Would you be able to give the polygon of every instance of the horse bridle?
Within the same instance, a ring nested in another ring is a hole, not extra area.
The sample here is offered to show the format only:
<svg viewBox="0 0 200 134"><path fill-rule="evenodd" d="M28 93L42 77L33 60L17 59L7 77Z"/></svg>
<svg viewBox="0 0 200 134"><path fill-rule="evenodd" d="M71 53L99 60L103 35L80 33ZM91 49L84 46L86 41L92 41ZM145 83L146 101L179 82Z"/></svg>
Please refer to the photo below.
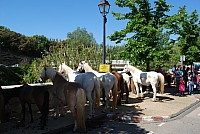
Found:
<svg viewBox="0 0 200 134"><path fill-rule="evenodd" d="M81 62L79 65L80 67L78 71L83 71L84 69L83 65L84 66L83 64L85 64Z"/></svg>

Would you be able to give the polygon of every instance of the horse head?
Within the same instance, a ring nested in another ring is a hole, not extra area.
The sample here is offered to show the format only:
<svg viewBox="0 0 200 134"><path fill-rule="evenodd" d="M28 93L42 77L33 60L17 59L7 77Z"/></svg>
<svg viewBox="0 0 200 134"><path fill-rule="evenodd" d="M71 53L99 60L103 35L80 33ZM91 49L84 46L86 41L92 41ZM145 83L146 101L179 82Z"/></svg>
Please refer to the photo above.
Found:
<svg viewBox="0 0 200 134"><path fill-rule="evenodd" d="M85 72L84 65L86 62L85 61L81 61L78 66L77 69L77 71L81 73Z"/></svg>
<svg viewBox="0 0 200 134"><path fill-rule="evenodd" d="M127 72L131 72L130 71L128 67L128 65L125 65L123 71L124 72L129 73Z"/></svg>
<svg viewBox="0 0 200 134"><path fill-rule="evenodd" d="M61 63L59 66L58 71L59 72L62 74L65 73L63 66L65 65L65 63Z"/></svg>
<svg viewBox="0 0 200 134"><path fill-rule="evenodd" d="M48 78L47 79L47 74L46 73L47 67L44 67L42 70L41 75L39 81L41 83L45 83Z"/></svg>
<svg viewBox="0 0 200 134"><path fill-rule="evenodd" d="M41 82L45 82L49 79L53 80L55 77L57 73L58 75L58 73L54 68L48 67L44 67L42 70L42 72L40 78Z"/></svg>

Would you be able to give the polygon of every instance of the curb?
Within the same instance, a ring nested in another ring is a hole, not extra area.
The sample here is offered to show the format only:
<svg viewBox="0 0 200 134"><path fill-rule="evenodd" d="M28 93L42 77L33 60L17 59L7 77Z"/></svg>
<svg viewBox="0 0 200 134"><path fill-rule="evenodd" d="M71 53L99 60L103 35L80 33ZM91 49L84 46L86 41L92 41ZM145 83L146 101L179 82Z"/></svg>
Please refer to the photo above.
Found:
<svg viewBox="0 0 200 134"><path fill-rule="evenodd" d="M123 115L118 115L112 119L120 121L126 121L126 122L128 121L132 121L137 123L145 121L149 122L153 122L164 121L171 118L169 117L171 116L137 116Z"/></svg>
<svg viewBox="0 0 200 134"><path fill-rule="evenodd" d="M127 122L128 121L132 121L137 123L142 122L157 122L168 121L174 119L175 119L179 116L183 115L183 113L187 113L192 111L192 108L197 107L198 107L199 104L200 106L200 99L198 98L197 97L196 102L193 103L186 107L182 109L178 112L169 116L137 116L125 115L121 115L107 114L107 118L119 121L123 121Z"/></svg>
<svg viewBox="0 0 200 134"><path fill-rule="evenodd" d="M182 109L178 112L174 114L170 115L170 119L175 119L179 116L183 116L185 114L183 113L188 113L192 111L192 108L198 107L199 104L200 106L200 99L198 98L196 98L196 102L193 103L186 107Z"/></svg>
<svg viewBox="0 0 200 134"><path fill-rule="evenodd" d="M100 119L109 119L118 121L131 122L139 123L142 122L149 122L147 123L156 122L164 122L172 120L184 115L183 113L187 113L193 110L191 109L197 107L200 105L200 100L198 97L195 102L186 107L182 109L178 112L169 116L140 116L132 115L134 116L129 115L111 114L105 114L107 113L101 114L95 117L91 120L87 120L86 124L88 124L90 122L94 122L99 120ZM52 130L49 131L44 134L54 134L67 132L72 130L74 126L74 124L70 124L70 125Z"/></svg>

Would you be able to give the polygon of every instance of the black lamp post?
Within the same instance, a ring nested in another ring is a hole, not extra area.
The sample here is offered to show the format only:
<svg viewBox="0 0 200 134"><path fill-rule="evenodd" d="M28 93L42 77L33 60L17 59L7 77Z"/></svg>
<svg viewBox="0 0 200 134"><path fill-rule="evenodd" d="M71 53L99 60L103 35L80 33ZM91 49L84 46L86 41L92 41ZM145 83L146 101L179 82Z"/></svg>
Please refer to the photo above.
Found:
<svg viewBox="0 0 200 134"><path fill-rule="evenodd" d="M105 30L105 25L107 21L106 15L109 13L110 5L108 1L106 0L100 0L102 1L98 4L99 10L103 17L103 58L102 63L105 64L106 62L105 63L106 59L106 38L105 35L106 37Z"/></svg>

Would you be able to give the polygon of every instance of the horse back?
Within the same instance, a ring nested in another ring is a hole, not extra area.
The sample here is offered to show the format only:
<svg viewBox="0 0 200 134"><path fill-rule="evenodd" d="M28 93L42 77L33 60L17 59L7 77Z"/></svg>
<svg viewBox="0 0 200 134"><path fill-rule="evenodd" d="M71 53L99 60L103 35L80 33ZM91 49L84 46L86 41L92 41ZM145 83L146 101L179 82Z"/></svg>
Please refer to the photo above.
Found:
<svg viewBox="0 0 200 134"><path fill-rule="evenodd" d="M5 104L8 103L9 100L15 97L19 97L20 92L21 88L19 87L14 87L16 88L6 89L1 89L1 91L4 97L4 102Z"/></svg>
<svg viewBox="0 0 200 134"><path fill-rule="evenodd" d="M48 89L52 87L52 85L32 86L28 85L24 85L21 87L21 91L19 92L21 92L19 96L20 100L25 102L34 104L38 102L36 101L42 101L46 94L49 94Z"/></svg>
<svg viewBox="0 0 200 134"><path fill-rule="evenodd" d="M67 82L64 87L65 92L75 92L79 89L77 88L82 88L81 84L77 82Z"/></svg>
<svg viewBox="0 0 200 134"><path fill-rule="evenodd" d="M77 98L76 95L79 89L83 89L81 85L79 83L75 82L70 82L66 83L66 85L64 87L64 91L65 97L67 101L67 103L69 103L76 98ZM85 90L84 91L85 93Z"/></svg>
<svg viewBox="0 0 200 134"><path fill-rule="evenodd" d="M115 71L112 71L112 74L117 78L118 82L118 91L120 91L124 92L124 82L122 74L119 73Z"/></svg>

